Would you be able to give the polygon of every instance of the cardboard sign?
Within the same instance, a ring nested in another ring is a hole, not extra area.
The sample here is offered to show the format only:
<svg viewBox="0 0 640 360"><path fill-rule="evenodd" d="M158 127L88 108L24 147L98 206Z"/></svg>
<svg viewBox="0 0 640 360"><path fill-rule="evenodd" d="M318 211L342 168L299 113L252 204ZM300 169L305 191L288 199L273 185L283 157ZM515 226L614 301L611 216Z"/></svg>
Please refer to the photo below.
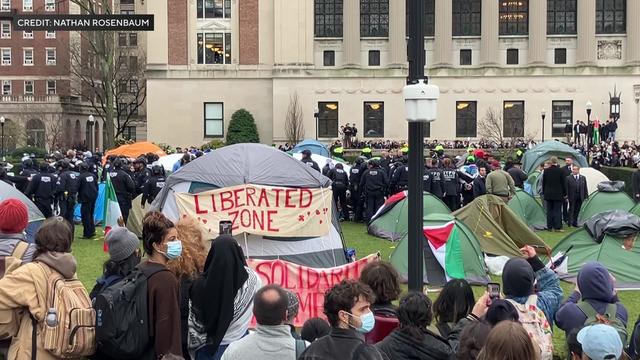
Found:
<svg viewBox="0 0 640 360"><path fill-rule="evenodd" d="M250 234L286 237L319 237L328 234L331 225L332 193L330 189L321 189L291 188L253 185L249 184L208 191L196 194L182 193L176 193L176 202L182 217L191 217L197 219L207 232L217 234L219 222L226 220L233 221L232 229L234 234L246 232Z"/></svg>
<svg viewBox="0 0 640 360"><path fill-rule="evenodd" d="M379 260L378 255L374 254L354 262L339 267L318 269L307 267L280 260L263 260L247 259L248 264L261 278L263 285L277 284L288 290L293 291L298 296L300 305L298 314L293 325L300 328L306 320L316 317L325 318L323 310L325 292L343 280L350 279L359 279L361 270L370 262ZM252 326L255 326L255 319L252 319Z"/></svg>

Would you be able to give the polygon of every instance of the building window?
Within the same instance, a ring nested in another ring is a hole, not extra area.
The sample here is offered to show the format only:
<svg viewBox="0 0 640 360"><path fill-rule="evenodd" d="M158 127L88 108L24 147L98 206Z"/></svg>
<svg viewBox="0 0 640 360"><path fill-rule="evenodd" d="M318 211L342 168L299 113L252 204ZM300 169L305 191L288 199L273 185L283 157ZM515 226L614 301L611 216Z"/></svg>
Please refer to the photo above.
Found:
<svg viewBox="0 0 640 360"><path fill-rule="evenodd" d="M472 65L472 50L470 49L461 49L460 52L460 65Z"/></svg>
<svg viewBox="0 0 640 360"><path fill-rule="evenodd" d="M136 79L133 79L129 81L129 92L135 94L137 93L139 89L138 82Z"/></svg>
<svg viewBox="0 0 640 360"><path fill-rule="evenodd" d="M34 93L34 81L30 80L26 80L28 81L24 81L24 95L33 95Z"/></svg>
<svg viewBox="0 0 640 360"><path fill-rule="evenodd" d="M48 39L55 39L56 37L56 32L54 31L45 31L45 38Z"/></svg>
<svg viewBox="0 0 640 360"><path fill-rule="evenodd" d="M318 136L322 138L334 138L338 136L338 121L339 109L338 102L319 102L318 105L319 112L318 113Z"/></svg>
<svg viewBox="0 0 640 360"><path fill-rule="evenodd" d="M577 0L547 0L547 34L552 35L573 34L577 34Z"/></svg>
<svg viewBox="0 0 640 360"><path fill-rule="evenodd" d="M424 123L423 133L423 137L425 138L429 138L431 137L430 132L431 129L430 128L431 123L426 123L425 125Z"/></svg>
<svg viewBox="0 0 640 360"><path fill-rule="evenodd" d="M11 37L11 22L9 21L2 21L0 25L1 30L0 33L0 38L5 39L10 39Z"/></svg>
<svg viewBox="0 0 640 360"><path fill-rule="evenodd" d="M223 103L204 103L204 137L223 137L224 132L223 107L224 109Z"/></svg>
<svg viewBox="0 0 640 360"><path fill-rule="evenodd" d="M368 54L368 65L371 66L380 66L380 51L378 50L370 50Z"/></svg>
<svg viewBox="0 0 640 360"><path fill-rule="evenodd" d="M231 33L197 33L198 57L198 64L231 64Z"/></svg>
<svg viewBox="0 0 640 360"><path fill-rule="evenodd" d="M11 0L1 0L0 5L0 11L10 11L11 9Z"/></svg>
<svg viewBox="0 0 640 360"><path fill-rule="evenodd" d="M118 36L118 45L121 47L127 46L127 34L125 33L119 33Z"/></svg>
<svg viewBox="0 0 640 360"><path fill-rule="evenodd" d="M138 112L139 108L138 104L134 103L133 103L129 105L129 114L132 115L138 115Z"/></svg>
<svg viewBox="0 0 640 360"><path fill-rule="evenodd" d="M23 51L23 65L33 65L33 59L34 57L33 48L24 48Z"/></svg>
<svg viewBox="0 0 640 360"><path fill-rule="evenodd" d="M137 136L136 127L134 126L126 126L123 131L123 137L130 140L135 141L137 140Z"/></svg>
<svg viewBox="0 0 640 360"><path fill-rule="evenodd" d="M626 0L596 0L596 34L622 34L626 32Z"/></svg>
<svg viewBox="0 0 640 360"><path fill-rule="evenodd" d="M389 25L389 0L360 0L360 37L388 37Z"/></svg>
<svg viewBox="0 0 640 360"><path fill-rule="evenodd" d="M23 39L33 39L33 31L23 31Z"/></svg>
<svg viewBox="0 0 640 360"><path fill-rule="evenodd" d="M137 33L129 33L129 46L137 46L138 44L138 40Z"/></svg>
<svg viewBox="0 0 640 360"><path fill-rule="evenodd" d="M231 0L197 0L197 18L231 18Z"/></svg>
<svg viewBox="0 0 640 360"><path fill-rule="evenodd" d="M55 11L56 5L55 0L45 0L45 11L50 12L51 12Z"/></svg>
<svg viewBox="0 0 640 360"><path fill-rule="evenodd" d="M12 85L10 80L3 80L2 83L2 95L11 95L12 93Z"/></svg>
<svg viewBox="0 0 640 360"><path fill-rule="evenodd" d="M503 135L506 137L524 137L524 101L504 101L503 124Z"/></svg>
<svg viewBox="0 0 640 360"><path fill-rule="evenodd" d="M46 48L46 65L56 65L56 48Z"/></svg>
<svg viewBox="0 0 640 360"><path fill-rule="evenodd" d="M453 36L481 36L481 0L453 0Z"/></svg>
<svg viewBox="0 0 640 360"><path fill-rule="evenodd" d="M456 104L456 137L477 137L477 102L473 101L457 101Z"/></svg>
<svg viewBox="0 0 640 360"><path fill-rule="evenodd" d="M573 109L573 101L552 101L552 137L565 137L565 128L568 123L573 125L573 119L572 115Z"/></svg>
<svg viewBox="0 0 640 360"><path fill-rule="evenodd" d="M121 15L131 15L135 14L135 10L127 9L121 9L120 12Z"/></svg>
<svg viewBox="0 0 640 360"><path fill-rule="evenodd" d="M507 65L517 65L519 62L519 50L517 49L507 49L507 56L506 61Z"/></svg>
<svg viewBox="0 0 640 360"><path fill-rule="evenodd" d="M425 36L433 37L435 33L435 0L426 0L425 5L425 15L424 13L425 21ZM406 34L409 34L408 30Z"/></svg>
<svg viewBox="0 0 640 360"><path fill-rule="evenodd" d="M127 103L123 102L119 102L121 103L118 103L117 112L118 110L118 116L126 116L128 108Z"/></svg>
<svg viewBox="0 0 640 360"><path fill-rule="evenodd" d="M55 95L57 91L56 90L56 81L54 80L48 80L47 83L47 95Z"/></svg>
<svg viewBox="0 0 640 360"><path fill-rule="evenodd" d="M332 50L328 50L323 52L323 66L335 66L335 51Z"/></svg>
<svg viewBox="0 0 640 360"><path fill-rule="evenodd" d="M35 147L40 148L44 148L46 144L46 129L45 125L41 120L37 119L32 119L27 122L26 127L27 146Z"/></svg>
<svg viewBox="0 0 640 360"><path fill-rule="evenodd" d="M136 56L129 56L129 70L133 72L137 71L138 69L138 57Z"/></svg>
<svg viewBox="0 0 640 360"><path fill-rule="evenodd" d="M528 0L500 0L499 9L499 35L528 35ZM539 2L543 0L535 0Z"/></svg>
<svg viewBox="0 0 640 360"><path fill-rule="evenodd" d="M23 0L23 11L33 11L33 0Z"/></svg>
<svg viewBox="0 0 640 360"><path fill-rule="evenodd" d="M119 92L122 94L124 94L128 92L128 84L127 80L120 80L119 85Z"/></svg>
<svg viewBox="0 0 640 360"><path fill-rule="evenodd" d="M554 59L555 59L554 63L557 64L566 64L567 62L566 57L567 59L567 53L566 48L556 48L554 51Z"/></svg>
<svg viewBox="0 0 640 360"><path fill-rule="evenodd" d="M343 37L343 0L315 0L314 5L315 27L315 37Z"/></svg>
<svg viewBox="0 0 640 360"><path fill-rule="evenodd" d="M11 65L11 48L2 48L0 50L2 62L1 63L2 66L7 66Z"/></svg>
<svg viewBox="0 0 640 360"><path fill-rule="evenodd" d="M384 102L364 102L364 137L384 137Z"/></svg>

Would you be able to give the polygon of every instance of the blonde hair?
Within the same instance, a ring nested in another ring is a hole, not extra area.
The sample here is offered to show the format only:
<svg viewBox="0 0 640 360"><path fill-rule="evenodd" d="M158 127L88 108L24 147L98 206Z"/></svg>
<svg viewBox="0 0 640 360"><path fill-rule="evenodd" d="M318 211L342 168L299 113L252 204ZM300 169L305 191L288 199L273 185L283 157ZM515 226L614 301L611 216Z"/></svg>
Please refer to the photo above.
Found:
<svg viewBox="0 0 640 360"><path fill-rule="evenodd" d="M175 226L178 233L178 238L182 243L182 255L174 260L169 261L168 266L169 270L175 274L177 278L186 277L193 278L202 272L208 251L205 246L201 230L199 226L195 220L191 218L182 218Z"/></svg>
<svg viewBox="0 0 640 360"><path fill-rule="evenodd" d="M533 341L520 323L511 321L502 321L495 326L491 331L483 348L478 355L477 360L539 360L540 356L538 347L534 345Z"/></svg>

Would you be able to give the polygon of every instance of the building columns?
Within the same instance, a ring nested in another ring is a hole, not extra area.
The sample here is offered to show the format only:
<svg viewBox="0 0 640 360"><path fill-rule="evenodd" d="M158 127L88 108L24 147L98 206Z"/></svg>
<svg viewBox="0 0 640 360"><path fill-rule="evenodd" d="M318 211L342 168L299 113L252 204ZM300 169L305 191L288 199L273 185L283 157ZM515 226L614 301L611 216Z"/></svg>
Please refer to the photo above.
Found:
<svg viewBox="0 0 640 360"><path fill-rule="evenodd" d="M435 0L435 31L434 54L434 66L439 67L450 67L452 64L452 0Z"/></svg>
<svg viewBox="0 0 640 360"><path fill-rule="evenodd" d="M393 67L406 66L407 62L407 51L406 28L406 1L390 1L389 8L390 15L389 42L389 65Z"/></svg>
<svg viewBox="0 0 640 360"><path fill-rule="evenodd" d="M500 63L498 59L499 55L499 2L496 0L482 0L482 19L481 30L482 34L481 39L480 64L484 66L496 66Z"/></svg>
<svg viewBox="0 0 640 360"><path fill-rule="evenodd" d="M627 46L626 59L628 65L640 65L640 1L636 0L627 0L627 19L626 23L627 29L627 37L626 48Z"/></svg>
<svg viewBox="0 0 640 360"><path fill-rule="evenodd" d="M576 63L577 65L586 66L594 65L596 60L596 52L597 46L595 34L595 22L596 0L581 0L578 6L577 12L578 28Z"/></svg>
<svg viewBox="0 0 640 360"><path fill-rule="evenodd" d="M530 65L537 65L541 66L546 64L547 32L547 1L529 1L530 6L528 18L529 26L528 52Z"/></svg>
<svg viewBox="0 0 640 360"><path fill-rule="evenodd" d="M343 46L344 66L361 66L361 56L360 33L360 0L348 0L343 2Z"/></svg>

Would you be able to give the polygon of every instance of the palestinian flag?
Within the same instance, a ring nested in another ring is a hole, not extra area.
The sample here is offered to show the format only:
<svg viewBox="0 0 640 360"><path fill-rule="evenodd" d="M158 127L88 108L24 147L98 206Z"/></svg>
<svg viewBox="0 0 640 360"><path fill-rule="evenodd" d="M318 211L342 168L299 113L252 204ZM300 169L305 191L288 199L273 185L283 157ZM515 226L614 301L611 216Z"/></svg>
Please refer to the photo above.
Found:
<svg viewBox="0 0 640 360"><path fill-rule="evenodd" d="M424 235L434 255L438 262L444 270L448 282L451 278L459 279L466 279L463 261L463 256L461 243L457 228L454 220L439 226L424 226L423 231Z"/></svg>
<svg viewBox="0 0 640 360"><path fill-rule="evenodd" d="M104 231L105 235L113 228L118 226L118 220L122 215L114 188L112 184L109 176L107 176L105 191L104 204L104 215L103 219ZM104 244L104 251L107 252L108 250L106 242Z"/></svg>

